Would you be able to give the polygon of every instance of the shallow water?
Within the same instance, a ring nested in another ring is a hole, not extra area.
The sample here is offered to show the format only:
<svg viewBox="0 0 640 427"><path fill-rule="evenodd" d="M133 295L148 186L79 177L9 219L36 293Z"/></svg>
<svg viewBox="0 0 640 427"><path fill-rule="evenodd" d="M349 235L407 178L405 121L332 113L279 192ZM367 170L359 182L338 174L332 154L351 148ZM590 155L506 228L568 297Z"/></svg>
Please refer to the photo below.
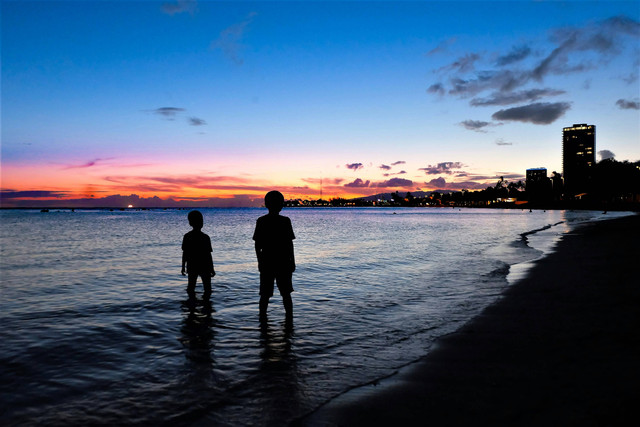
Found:
<svg viewBox="0 0 640 427"><path fill-rule="evenodd" d="M217 272L211 305L186 306L186 279L180 275L181 238L189 229L185 210L48 212L8 210L0 212L1 281L0 418L3 425L170 424L283 425L352 387L373 381L424 355L437 337L456 329L493 301L508 284L509 270L522 274L521 266L551 250L555 241L576 223L604 217L596 212L533 211L466 209L292 209L282 212L293 220L297 269L294 275L294 325L286 326L279 296L272 298L267 325L258 323L258 272L251 238L256 218L265 212L259 209L204 209L205 231L211 236Z"/></svg>

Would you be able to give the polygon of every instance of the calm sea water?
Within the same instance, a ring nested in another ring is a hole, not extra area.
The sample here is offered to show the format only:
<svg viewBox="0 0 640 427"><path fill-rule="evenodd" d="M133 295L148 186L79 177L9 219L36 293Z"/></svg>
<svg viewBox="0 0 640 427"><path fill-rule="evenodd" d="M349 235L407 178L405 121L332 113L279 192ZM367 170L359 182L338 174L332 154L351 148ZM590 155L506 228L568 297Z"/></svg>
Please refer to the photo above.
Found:
<svg viewBox="0 0 640 427"><path fill-rule="evenodd" d="M258 270L251 238L256 218L266 212L259 209L204 209L205 231L212 237L216 270L211 308L203 304L190 309L186 304L186 279L180 275L181 237L189 228L184 210L135 211L1 211L0 422L4 425L85 425L89 424L198 425L284 425L350 388L390 375L398 368L426 354L435 338L454 330L496 299L507 285L509 270L522 274L521 266L551 250L555 241L576 223L616 215L591 212L441 209L292 209L282 212L292 219L296 235L295 248L298 268L294 276L294 327L285 326L283 309L277 291L269 308L269 323L261 327L258 320Z"/></svg>

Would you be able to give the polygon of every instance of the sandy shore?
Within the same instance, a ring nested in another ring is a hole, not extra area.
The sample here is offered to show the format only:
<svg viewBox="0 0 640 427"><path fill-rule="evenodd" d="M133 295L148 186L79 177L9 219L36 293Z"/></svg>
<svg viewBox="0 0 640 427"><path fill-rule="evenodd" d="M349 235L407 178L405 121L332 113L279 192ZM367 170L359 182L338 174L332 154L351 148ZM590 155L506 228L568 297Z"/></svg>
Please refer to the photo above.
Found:
<svg viewBox="0 0 640 427"><path fill-rule="evenodd" d="M339 397L296 423L308 426L410 425L431 426L463 426L480 425L513 426L583 426L638 425L640 418L640 214L628 217L584 225L562 239L555 253L537 262L527 277L510 287L500 300L458 331L439 340L434 350L421 360L378 384L358 388Z"/></svg>

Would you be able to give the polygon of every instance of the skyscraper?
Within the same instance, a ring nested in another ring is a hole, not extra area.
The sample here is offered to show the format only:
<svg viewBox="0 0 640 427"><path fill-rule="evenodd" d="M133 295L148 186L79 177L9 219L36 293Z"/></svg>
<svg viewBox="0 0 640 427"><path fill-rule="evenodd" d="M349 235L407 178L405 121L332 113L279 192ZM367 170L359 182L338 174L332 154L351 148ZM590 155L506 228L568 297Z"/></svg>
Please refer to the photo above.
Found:
<svg viewBox="0 0 640 427"><path fill-rule="evenodd" d="M565 194L571 197L583 193L589 192L592 182L595 164L595 145L596 125L575 124L571 127L567 127L563 128L563 171Z"/></svg>

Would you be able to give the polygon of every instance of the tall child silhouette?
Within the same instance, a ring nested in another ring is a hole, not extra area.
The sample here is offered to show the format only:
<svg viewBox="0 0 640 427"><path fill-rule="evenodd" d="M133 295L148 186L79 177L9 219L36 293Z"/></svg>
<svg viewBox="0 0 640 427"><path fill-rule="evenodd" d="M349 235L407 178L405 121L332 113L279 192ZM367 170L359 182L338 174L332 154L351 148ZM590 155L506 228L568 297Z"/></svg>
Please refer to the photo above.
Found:
<svg viewBox="0 0 640 427"><path fill-rule="evenodd" d="M284 197L279 191L271 191L265 195L265 206L269 210L268 214L258 218L253 236L260 275L260 301L259 306L261 319L265 317L270 298L273 294L275 281L282 297L287 319L292 319L293 312L291 295L293 291L292 282L292 274L296 268L294 255L293 240L295 239L290 218L279 215L284 205Z"/></svg>
<svg viewBox="0 0 640 427"><path fill-rule="evenodd" d="M185 266L188 277L188 282L187 291L190 301L195 301L195 288L198 275L202 280L204 289L203 296L203 300L209 300L211 293L211 280L215 273L212 257L212 248L209 236L201 231L203 224L203 216L201 212L196 210L189 212L188 217L189 225L193 226L193 230L185 234L183 239L182 246L183 253L182 258L182 275L185 276Z"/></svg>

